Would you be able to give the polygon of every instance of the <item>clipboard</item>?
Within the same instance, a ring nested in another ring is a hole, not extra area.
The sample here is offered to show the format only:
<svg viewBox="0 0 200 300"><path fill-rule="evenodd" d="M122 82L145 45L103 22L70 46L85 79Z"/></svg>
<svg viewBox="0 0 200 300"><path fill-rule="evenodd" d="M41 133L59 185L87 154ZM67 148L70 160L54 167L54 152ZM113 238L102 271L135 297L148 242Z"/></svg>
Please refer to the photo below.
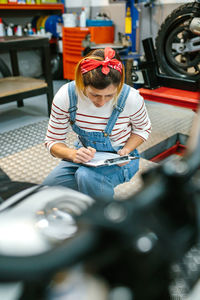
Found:
<svg viewBox="0 0 200 300"><path fill-rule="evenodd" d="M98 151L97 153L96 151L94 158L88 162L84 163L84 165L94 167L106 166L110 166L123 163L128 162L135 159L138 159L138 157L130 156L131 155L120 156L119 154L108 152L102 152Z"/></svg>

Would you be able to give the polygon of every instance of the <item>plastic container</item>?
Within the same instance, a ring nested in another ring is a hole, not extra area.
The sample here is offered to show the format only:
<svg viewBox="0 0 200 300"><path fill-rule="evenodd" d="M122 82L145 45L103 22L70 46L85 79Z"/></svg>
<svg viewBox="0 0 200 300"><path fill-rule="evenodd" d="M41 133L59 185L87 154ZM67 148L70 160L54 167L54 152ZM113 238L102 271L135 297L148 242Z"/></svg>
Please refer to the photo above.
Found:
<svg viewBox="0 0 200 300"><path fill-rule="evenodd" d="M65 27L76 27L76 14L72 13L67 13L62 15L63 21L64 28Z"/></svg>
<svg viewBox="0 0 200 300"><path fill-rule="evenodd" d="M107 26L111 26L113 25L113 21L111 20L93 20L89 19L86 21L86 25L87 27L100 26L105 26L103 27Z"/></svg>
<svg viewBox="0 0 200 300"><path fill-rule="evenodd" d="M32 28L32 24L30 23L28 23L27 26L27 33L29 36L34 34L34 32Z"/></svg>
<svg viewBox="0 0 200 300"><path fill-rule="evenodd" d="M114 41L114 26L94 26L92 27L88 27L90 31L91 37L91 41L97 43L95 44L109 43L113 43Z"/></svg>
<svg viewBox="0 0 200 300"><path fill-rule="evenodd" d="M1 17L0 20L0 36L5 36L5 32L4 25Z"/></svg>
<svg viewBox="0 0 200 300"><path fill-rule="evenodd" d="M21 25L17 25L16 34L18 36L22 36L23 34L23 30Z"/></svg>
<svg viewBox="0 0 200 300"><path fill-rule="evenodd" d="M80 27L86 27L86 14L85 9L83 6L80 14Z"/></svg>
<svg viewBox="0 0 200 300"><path fill-rule="evenodd" d="M13 36L13 30L11 24L9 24L7 28L7 36Z"/></svg>

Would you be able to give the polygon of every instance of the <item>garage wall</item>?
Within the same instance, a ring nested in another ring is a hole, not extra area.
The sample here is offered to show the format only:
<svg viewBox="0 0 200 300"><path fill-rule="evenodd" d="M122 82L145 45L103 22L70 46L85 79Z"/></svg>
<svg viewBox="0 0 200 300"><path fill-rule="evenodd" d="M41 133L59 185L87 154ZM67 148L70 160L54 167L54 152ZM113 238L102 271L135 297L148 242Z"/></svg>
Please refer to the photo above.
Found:
<svg viewBox="0 0 200 300"><path fill-rule="evenodd" d="M137 51L139 54L143 54L142 40L149 37L152 37L154 41L161 24L170 13L176 8L182 4L190 1L187 0L159 0L155 2L152 8L144 5L147 1L143 1L137 5L140 15L138 33L138 42ZM82 7L90 4L91 8L91 18L94 18L98 12L106 12L113 21L115 25L115 40L118 40L118 32L125 33L125 11L126 1L119 1L119 3L112 3L112 1L106 0L74 0L72 1L66 0L65 4L68 11Z"/></svg>
<svg viewBox="0 0 200 300"><path fill-rule="evenodd" d="M138 8L140 12L140 15L138 31L138 43L137 52L142 55L144 53L142 44L142 40L146 38L152 37L154 41L161 24L168 15L176 8L182 4L189 1L177 0L176 4L172 3L172 0L159 0L152 8L144 6L144 3L139 3ZM119 3L110 3L109 0L66 0L65 4L68 12L74 11L80 14L81 7L84 6L90 5L90 17L95 18L96 14L100 12L105 12L110 18L114 22L115 28L115 40L118 41L118 32L125 33L125 10L126 0ZM40 63L40 56L36 53L31 54L31 59L35 61L31 68L31 75L30 72L29 63L30 59L29 58L30 53L22 53L20 60L20 66L25 76L33 76L32 73L39 77L41 72ZM11 21L19 24L23 24L28 22L30 18L20 18L20 19L16 17L16 20L12 18L12 20L6 20L9 22ZM6 54L4 55L1 54L0 57L7 61L8 61ZM35 68L32 68L34 64Z"/></svg>

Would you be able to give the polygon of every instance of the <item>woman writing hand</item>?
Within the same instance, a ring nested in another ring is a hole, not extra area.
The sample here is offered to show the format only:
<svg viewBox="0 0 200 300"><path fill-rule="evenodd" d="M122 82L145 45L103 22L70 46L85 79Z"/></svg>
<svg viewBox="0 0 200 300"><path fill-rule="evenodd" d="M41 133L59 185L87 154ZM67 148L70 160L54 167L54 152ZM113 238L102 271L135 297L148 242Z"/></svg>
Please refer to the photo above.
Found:
<svg viewBox="0 0 200 300"><path fill-rule="evenodd" d="M86 147L82 147L80 148L76 151L76 153L75 157L73 161L75 163L84 163L89 161L94 158L94 156L96 151L97 150L91 147L85 148Z"/></svg>

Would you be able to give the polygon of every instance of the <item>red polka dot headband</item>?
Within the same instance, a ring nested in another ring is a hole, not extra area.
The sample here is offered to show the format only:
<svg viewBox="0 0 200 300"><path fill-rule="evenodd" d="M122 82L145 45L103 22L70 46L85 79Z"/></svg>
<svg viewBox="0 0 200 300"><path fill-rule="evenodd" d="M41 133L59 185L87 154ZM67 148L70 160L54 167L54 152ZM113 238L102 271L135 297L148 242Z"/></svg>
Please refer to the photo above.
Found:
<svg viewBox="0 0 200 300"><path fill-rule="evenodd" d="M81 73L84 74L102 65L102 73L106 75L110 72L110 68L112 68L122 73L122 63L118 60L113 58L115 55L115 51L112 49L108 47L106 47L104 51L105 60L101 61L93 59L87 58L82 61L80 65L81 67Z"/></svg>

